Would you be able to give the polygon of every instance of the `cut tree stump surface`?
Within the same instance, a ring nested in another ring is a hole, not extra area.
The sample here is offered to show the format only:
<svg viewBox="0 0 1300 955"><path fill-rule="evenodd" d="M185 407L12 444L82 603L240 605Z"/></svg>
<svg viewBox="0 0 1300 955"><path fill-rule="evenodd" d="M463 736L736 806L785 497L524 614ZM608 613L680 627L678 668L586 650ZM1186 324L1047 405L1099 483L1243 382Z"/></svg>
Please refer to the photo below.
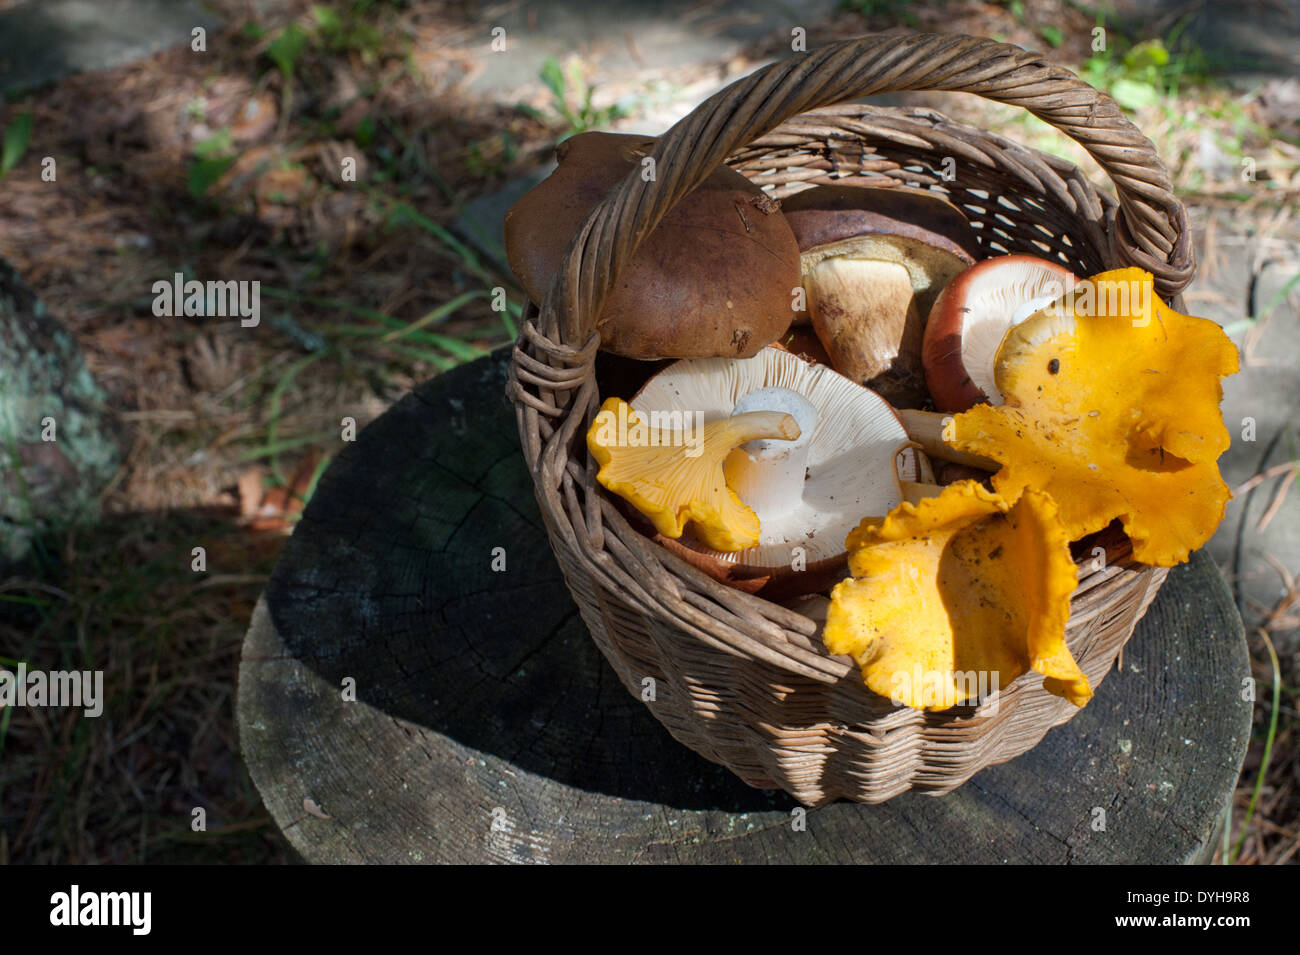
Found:
<svg viewBox="0 0 1300 955"><path fill-rule="evenodd" d="M840 802L807 812L785 793L754 790L673 740L638 699L628 695L589 638L552 556L517 442L514 415L503 395L507 350L426 382L362 432L325 473L255 612L241 658L237 718L244 757L271 815L308 862L541 862L1172 863L1208 861L1249 740L1252 703L1242 697L1249 664L1240 620L1215 564L1202 553L1173 571L1124 652L1122 672L1111 673L1087 707L1019 759L985 770L947 797L908 794L877 807ZM505 571L493 571L494 548L505 548Z"/></svg>

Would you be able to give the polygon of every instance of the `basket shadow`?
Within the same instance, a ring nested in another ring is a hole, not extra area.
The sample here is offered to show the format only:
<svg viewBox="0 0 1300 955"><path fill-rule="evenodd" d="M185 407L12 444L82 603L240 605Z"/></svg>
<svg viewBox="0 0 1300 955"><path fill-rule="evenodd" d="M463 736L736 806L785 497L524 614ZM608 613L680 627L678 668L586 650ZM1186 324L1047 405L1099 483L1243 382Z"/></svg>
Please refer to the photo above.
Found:
<svg viewBox="0 0 1300 955"><path fill-rule="evenodd" d="M466 747L507 760L516 768L582 790L681 808L748 812L798 805L783 792L757 790L673 740L642 702L630 695L592 642L551 552L503 392L508 352L504 350L426 383L371 424L335 461L321 480L265 591L275 628L291 653L334 686L355 678L358 701Z"/></svg>

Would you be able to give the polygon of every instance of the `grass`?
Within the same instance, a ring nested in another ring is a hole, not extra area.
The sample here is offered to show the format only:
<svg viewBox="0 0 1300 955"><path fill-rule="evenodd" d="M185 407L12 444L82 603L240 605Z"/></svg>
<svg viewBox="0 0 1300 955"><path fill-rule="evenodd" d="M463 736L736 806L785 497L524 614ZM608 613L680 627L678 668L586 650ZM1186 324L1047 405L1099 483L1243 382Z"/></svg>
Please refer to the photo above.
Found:
<svg viewBox="0 0 1300 955"><path fill-rule="evenodd" d="M308 39L308 33L295 23L290 23L276 35L266 48L266 56L274 62L281 75L281 91L280 114L285 123L292 114L294 78L298 63Z"/></svg>
<svg viewBox="0 0 1300 955"><path fill-rule="evenodd" d="M249 538L229 520L202 511L111 518L98 528L74 531L48 549L78 558L59 567L31 566L35 578L10 580L8 596L40 598L38 602L0 606L0 633L6 646L21 645L28 664L48 669L91 669L104 671L104 713L95 720L73 711L26 708L0 712L0 811L9 859L45 862L239 861L253 854L267 861L291 860L234 754L236 747L227 713L233 701L235 665L244 625L258 591L257 581L269 574L282 537ZM217 583L197 597L199 585L234 565L250 583ZM189 830L190 812L196 805L206 809L210 828L204 840ZM190 549L198 544L207 547L209 574L190 572ZM61 596L53 601L38 579L61 579ZM221 835L222 826L245 826L234 839Z"/></svg>
<svg viewBox="0 0 1300 955"><path fill-rule="evenodd" d="M236 459L241 462L268 460L271 486L284 486L288 482L281 464L281 455L286 452L319 446L334 447L339 437L338 431L312 433L284 439L280 434L286 396L301 373L320 361L356 362L372 351L395 353L443 371L487 354L484 349L455 337L430 331L429 326L443 322L468 303L485 297L490 293L482 290L466 292L437 307L414 321L405 322L378 311L332 299L304 296L286 289L265 286L263 293L292 307L310 305L326 311L336 310L366 320L360 323L333 322L315 325L322 342L321 348L292 362L278 377L267 398L267 423L264 441L240 453ZM306 503L324 465L331 457L327 450L302 502Z"/></svg>
<svg viewBox="0 0 1300 955"><path fill-rule="evenodd" d="M1275 291L1259 314L1247 316L1244 320L1227 325L1223 331L1230 336L1249 329L1265 321L1287 298L1300 281L1300 273L1297 273Z"/></svg>
<svg viewBox="0 0 1300 955"><path fill-rule="evenodd" d="M33 126L33 115L29 112L18 112L10 122L4 132L3 142L0 146L0 179L4 178L18 163L26 151L31 137Z"/></svg>
<svg viewBox="0 0 1300 955"><path fill-rule="evenodd" d="M1272 686L1269 722L1263 745L1263 752L1250 798L1240 829L1240 836L1230 852L1228 846L1231 831L1232 803L1228 806L1224 829L1224 844L1221 858L1224 864L1234 864L1240 856L1257 806L1261 790L1267 777L1273 747L1277 733L1282 689L1280 665L1275 647L1266 630L1262 629L1257 632L1265 644L1272 666Z"/></svg>

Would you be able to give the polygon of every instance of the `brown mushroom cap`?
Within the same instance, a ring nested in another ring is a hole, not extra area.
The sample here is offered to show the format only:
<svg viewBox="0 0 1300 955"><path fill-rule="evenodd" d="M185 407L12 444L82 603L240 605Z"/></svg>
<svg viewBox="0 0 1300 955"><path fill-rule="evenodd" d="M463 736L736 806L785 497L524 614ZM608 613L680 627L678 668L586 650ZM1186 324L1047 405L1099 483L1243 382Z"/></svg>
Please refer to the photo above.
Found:
<svg viewBox="0 0 1300 955"><path fill-rule="evenodd" d="M935 195L910 190L856 186L820 186L786 199L783 207L801 249L801 266L812 323L838 371L876 390L897 406L920 406L926 399L921 352L925 318L939 292L952 278L975 261L979 252L975 234L959 209Z"/></svg>
<svg viewBox="0 0 1300 955"><path fill-rule="evenodd" d="M793 318L792 292L800 283L798 246L777 204L741 174L722 166L672 209L639 247L608 296L597 324L605 351L632 358L751 357L786 331ZM558 169L508 210L504 223L508 263L531 298L540 304L561 264L569 243L594 206L653 151L654 138L591 132L574 136L557 147Z"/></svg>
<svg viewBox="0 0 1300 955"><path fill-rule="evenodd" d="M934 194L897 188L839 185L815 187L783 200L782 208L804 258L804 269L830 255L841 254L836 244L871 235L886 235L915 240L970 264L981 256L975 233L961 210Z"/></svg>

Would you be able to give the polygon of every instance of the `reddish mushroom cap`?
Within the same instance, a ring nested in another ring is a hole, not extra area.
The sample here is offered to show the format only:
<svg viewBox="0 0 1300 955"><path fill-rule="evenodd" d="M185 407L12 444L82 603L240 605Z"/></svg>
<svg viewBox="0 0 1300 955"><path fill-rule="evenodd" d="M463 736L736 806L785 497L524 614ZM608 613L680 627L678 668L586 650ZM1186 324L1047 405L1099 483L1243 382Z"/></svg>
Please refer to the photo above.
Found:
<svg viewBox="0 0 1300 955"><path fill-rule="evenodd" d="M926 385L938 411L959 413L981 402L1002 402L992 377L997 350L1008 329L1065 293L1078 280L1068 269L1057 263L1027 255L1013 254L986 259L957 275L942 291L932 307L924 332L922 355Z"/></svg>

